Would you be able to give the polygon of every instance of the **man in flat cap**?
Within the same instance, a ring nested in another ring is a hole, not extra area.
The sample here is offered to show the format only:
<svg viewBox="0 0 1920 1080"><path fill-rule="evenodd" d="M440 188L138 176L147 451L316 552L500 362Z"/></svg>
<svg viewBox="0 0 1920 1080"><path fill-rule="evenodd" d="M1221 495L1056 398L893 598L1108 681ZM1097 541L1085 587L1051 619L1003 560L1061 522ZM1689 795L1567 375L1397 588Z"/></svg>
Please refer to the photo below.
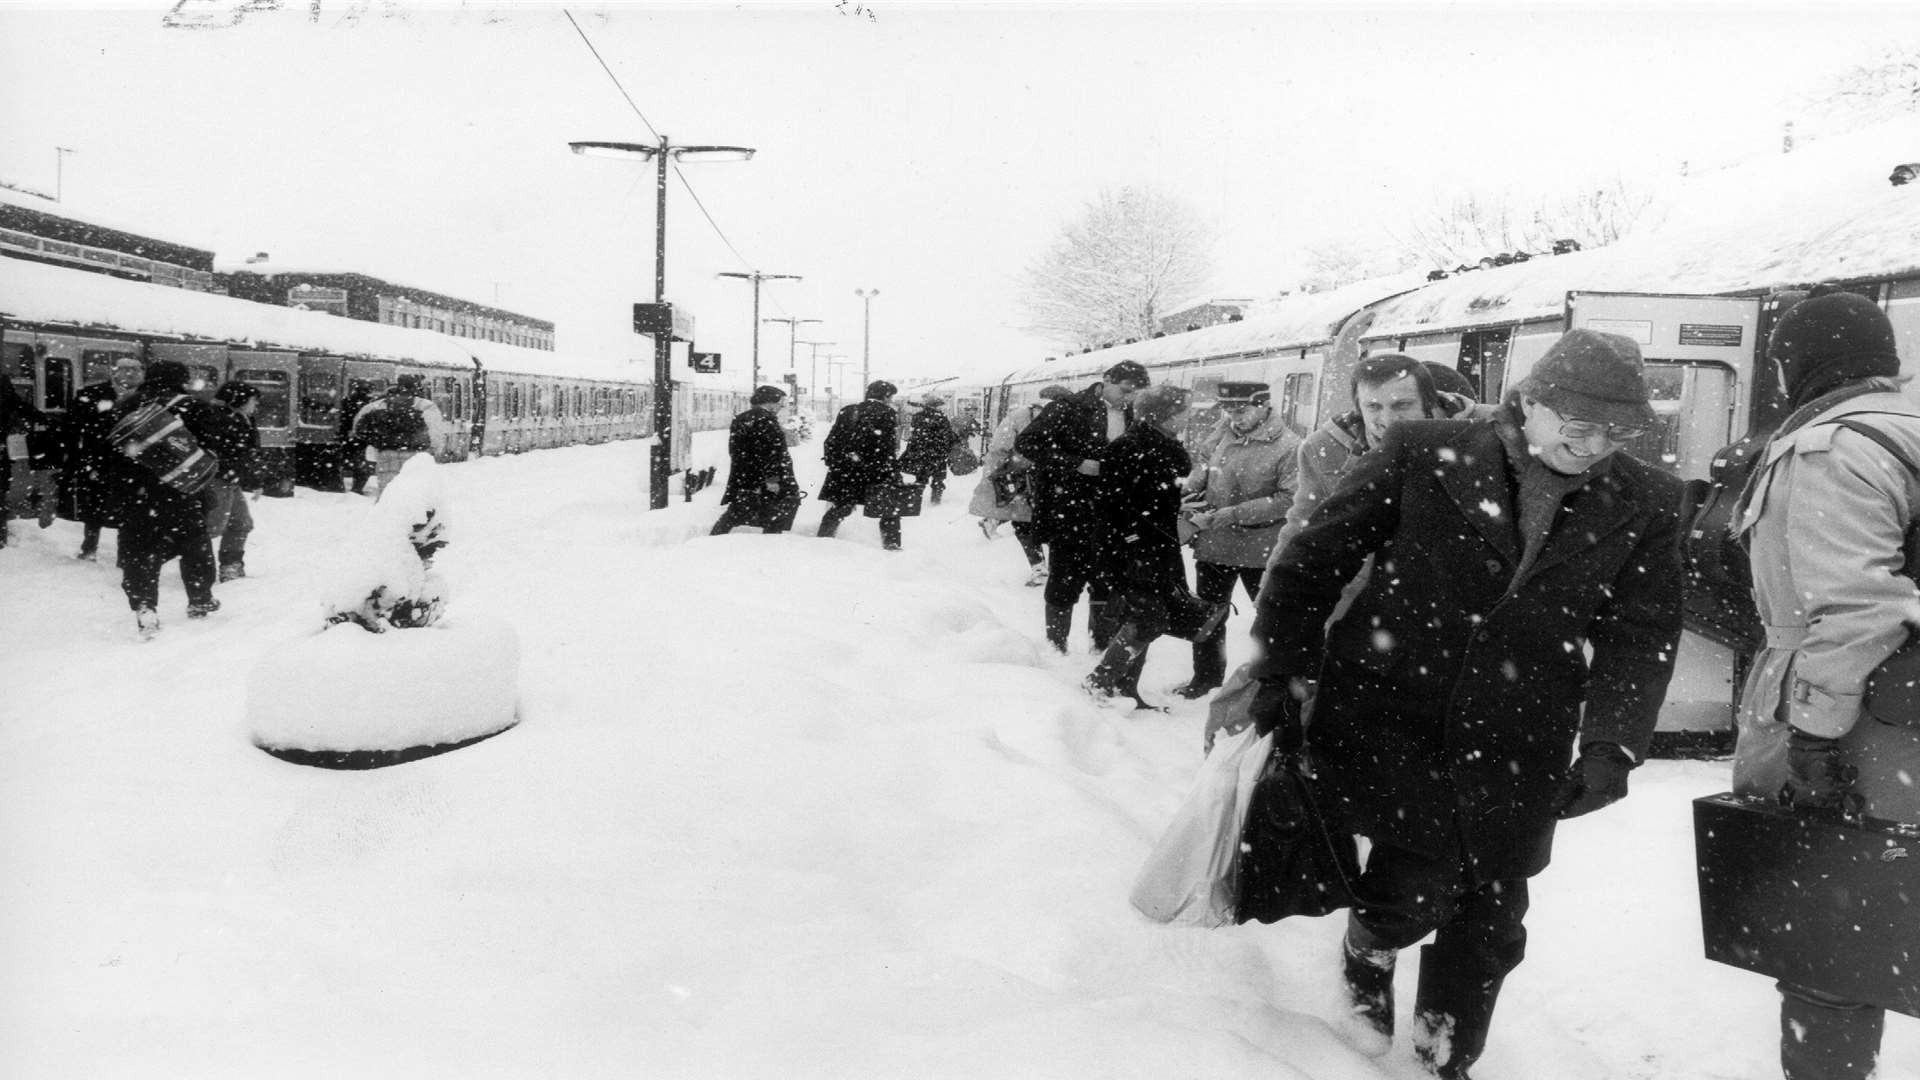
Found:
<svg viewBox="0 0 1920 1080"><path fill-rule="evenodd" d="M727 485L720 502L728 507L710 531L710 535L722 535L741 525L760 526L765 533L781 533L790 529L801 500L790 453L778 418L786 393L775 385L761 385L750 395L750 408L736 415L730 425L728 445L730 464Z"/></svg>
<svg viewBox="0 0 1920 1080"><path fill-rule="evenodd" d="M1501 983L1525 954L1528 880L1547 866L1556 823L1617 801L1651 737L1680 636L1683 581L1677 546L1680 481L1620 450L1655 424L1638 348L1629 338L1577 329L1559 338L1491 418L1395 423L1314 511L1271 568L1257 609L1254 719L1290 765L1310 754L1315 791L1334 828L1368 836L1372 845L1346 929L1342 970L1358 1033L1384 1051L1393 1036L1393 970L1399 951L1435 933L1422 952L1416 1004L1416 1050L1435 1076L1460 1080L1483 1050ZM1327 625L1344 588L1371 555L1374 569L1345 614Z"/></svg>

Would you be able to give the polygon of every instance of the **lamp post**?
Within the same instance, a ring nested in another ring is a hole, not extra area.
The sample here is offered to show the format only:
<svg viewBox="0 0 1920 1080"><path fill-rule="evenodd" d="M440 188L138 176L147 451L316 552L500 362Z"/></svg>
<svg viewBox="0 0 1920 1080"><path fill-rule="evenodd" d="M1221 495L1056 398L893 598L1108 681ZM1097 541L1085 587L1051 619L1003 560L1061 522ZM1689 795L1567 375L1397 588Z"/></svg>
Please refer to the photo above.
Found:
<svg viewBox="0 0 1920 1080"><path fill-rule="evenodd" d="M573 153L583 155L651 158L657 162L656 193L656 253L654 303L665 303L667 172L669 160L681 160L689 155L751 158L755 151L746 147L673 145L664 133L656 144L597 141L573 141L568 144ZM671 331L654 332L654 384L653 421L655 440L650 459L650 508L663 509L669 505L668 484L672 463L672 412Z"/></svg>
<svg viewBox="0 0 1920 1080"><path fill-rule="evenodd" d="M54 201L59 204L62 200L63 188L63 167L65 155L77 153L77 151L71 148L56 146L56 192Z"/></svg>
<svg viewBox="0 0 1920 1080"><path fill-rule="evenodd" d="M863 391L870 380L870 325L871 299L880 294L878 289L857 289L855 294L863 299L864 304L863 325L862 385Z"/></svg>
<svg viewBox="0 0 1920 1080"><path fill-rule="evenodd" d="M836 354L829 357L828 363L832 373L830 379L830 414L837 416L840 402L844 396L844 370L849 360L844 355Z"/></svg>
<svg viewBox="0 0 1920 1080"><path fill-rule="evenodd" d="M817 371L819 359L818 348L832 345L836 342L826 342L806 341L798 344L808 344L812 350L808 388L809 407L813 407L813 400L817 393Z"/></svg>
<svg viewBox="0 0 1920 1080"><path fill-rule="evenodd" d="M795 374L795 350L797 334L797 326L802 323L819 323L823 321L815 318L785 317L768 317L762 322L779 322L786 323L790 330L789 369L788 376L790 385L798 386ZM797 393L794 393L794 410L797 416L798 410Z"/></svg>
<svg viewBox="0 0 1920 1080"><path fill-rule="evenodd" d="M759 357L760 335L759 328L761 324L760 312L760 288L762 280L775 279L801 280L801 275L791 274L763 273L757 270L749 272L722 272L717 275L723 277L750 280L753 284L753 317L752 370L751 385L757 389L760 382L759 372L760 368Z"/></svg>

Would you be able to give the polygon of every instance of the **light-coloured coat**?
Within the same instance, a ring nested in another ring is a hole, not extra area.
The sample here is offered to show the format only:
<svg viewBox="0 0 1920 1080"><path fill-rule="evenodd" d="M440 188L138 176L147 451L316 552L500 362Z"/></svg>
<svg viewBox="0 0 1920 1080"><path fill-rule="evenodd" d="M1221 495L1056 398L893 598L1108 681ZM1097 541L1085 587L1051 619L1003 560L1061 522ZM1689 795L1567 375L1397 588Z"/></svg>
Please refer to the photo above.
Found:
<svg viewBox="0 0 1920 1080"><path fill-rule="evenodd" d="M1791 727L1840 740L1843 757L1860 771L1853 790L1865 797L1867 815L1908 822L1920 821L1920 726L1896 726L1862 714L1862 696L1867 677L1920 626L1920 586L1901 573L1903 540L1920 504L1920 480L1868 437L1830 423L1846 415L1872 425L1920 462L1920 408L1895 389L1845 399L1769 445L1763 471L1740 510L1735 529L1748 543L1757 603L1768 645L1757 655L1742 692L1734 791L1772 797L1784 783L1786 738Z"/></svg>
<svg viewBox="0 0 1920 1080"><path fill-rule="evenodd" d="M1026 494L1017 495L1006 505L997 504L992 475L1011 461L1015 471L1029 471L1032 463L1017 454L1014 444L1018 434L1028 426L1037 412L1037 407L1016 405L994 431L980 470L980 479L970 500L969 513L995 521L1027 522L1032 520L1032 507Z"/></svg>
<svg viewBox="0 0 1920 1080"><path fill-rule="evenodd" d="M1244 434L1229 427L1221 436L1206 465L1203 491L1206 509L1215 513L1211 525L1197 534L1193 543L1196 561L1231 567L1265 567L1294 500L1301 442L1276 410L1261 424Z"/></svg>

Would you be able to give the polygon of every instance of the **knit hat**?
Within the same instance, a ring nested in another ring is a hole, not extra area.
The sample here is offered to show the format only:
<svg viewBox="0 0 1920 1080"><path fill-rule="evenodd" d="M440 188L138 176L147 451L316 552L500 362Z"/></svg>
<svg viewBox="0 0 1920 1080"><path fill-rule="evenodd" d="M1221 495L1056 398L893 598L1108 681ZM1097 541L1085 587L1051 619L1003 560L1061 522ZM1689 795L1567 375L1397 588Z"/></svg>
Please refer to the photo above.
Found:
<svg viewBox="0 0 1920 1080"><path fill-rule="evenodd" d="M1246 381L1223 381L1216 385L1216 400L1221 406L1247 404L1259 405L1268 402L1271 397L1270 385L1266 383Z"/></svg>
<svg viewBox="0 0 1920 1080"><path fill-rule="evenodd" d="M1830 292L1812 296L1789 308L1778 320L1769 339L1768 356L1779 366L1791 402L1797 406L1847 381L1870 377L1893 377L1901 372L1895 333L1887 315L1870 298L1851 292Z"/></svg>
<svg viewBox="0 0 1920 1080"><path fill-rule="evenodd" d="M895 396L898 391L895 385L884 380L875 380L866 386L865 398L869 400L883 400Z"/></svg>
<svg viewBox="0 0 1920 1080"><path fill-rule="evenodd" d="M1580 328L1565 333L1547 351L1516 389L1518 393L1536 400L1565 417L1633 428L1651 428L1656 422L1644 376L1642 359L1637 344L1624 336Z"/></svg>
<svg viewBox="0 0 1920 1080"><path fill-rule="evenodd" d="M786 396L785 391L774 385L761 385L754 390L750 397L750 404L754 406L781 401Z"/></svg>
<svg viewBox="0 0 1920 1080"><path fill-rule="evenodd" d="M1187 406L1190 393L1187 389L1175 386L1163 385L1143 390L1132 399L1131 406L1136 422L1158 424L1166 422Z"/></svg>
<svg viewBox="0 0 1920 1080"><path fill-rule="evenodd" d="M186 393L193 376L186 364L177 360L154 360L146 367L142 386L152 386L179 393Z"/></svg>
<svg viewBox="0 0 1920 1080"><path fill-rule="evenodd" d="M414 396L425 395L426 385L424 376L417 374L403 374L398 376L391 390L394 394L403 393Z"/></svg>
<svg viewBox="0 0 1920 1080"><path fill-rule="evenodd" d="M1142 389L1150 384L1151 380L1147 370L1142 364L1134 361L1121 361L1112 366L1103 373L1103 381L1110 383L1123 382Z"/></svg>

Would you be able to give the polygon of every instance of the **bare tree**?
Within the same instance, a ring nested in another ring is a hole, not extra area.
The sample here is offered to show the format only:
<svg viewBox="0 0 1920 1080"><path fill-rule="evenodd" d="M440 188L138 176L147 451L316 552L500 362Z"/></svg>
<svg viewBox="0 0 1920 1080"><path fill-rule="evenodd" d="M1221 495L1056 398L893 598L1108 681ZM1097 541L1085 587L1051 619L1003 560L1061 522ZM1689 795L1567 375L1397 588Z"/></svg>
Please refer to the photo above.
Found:
<svg viewBox="0 0 1920 1080"><path fill-rule="evenodd" d="M1872 62L1854 66L1835 78L1816 102L1816 108L1835 113L1850 114L1867 121L1884 118L1903 112L1920 110L1920 46L1903 45L1885 47Z"/></svg>
<svg viewBox="0 0 1920 1080"><path fill-rule="evenodd" d="M1352 282L1393 274L1411 268L1419 259L1394 245L1389 246L1343 236L1308 245L1302 256L1303 275L1300 284L1306 292L1324 292Z"/></svg>
<svg viewBox="0 0 1920 1080"><path fill-rule="evenodd" d="M1068 346L1092 346L1151 336L1171 305L1196 296L1210 280L1213 231L1195 209L1169 194L1146 188L1103 189L1078 218L1066 225L1049 249L1024 271L1021 296L1028 330Z"/></svg>

